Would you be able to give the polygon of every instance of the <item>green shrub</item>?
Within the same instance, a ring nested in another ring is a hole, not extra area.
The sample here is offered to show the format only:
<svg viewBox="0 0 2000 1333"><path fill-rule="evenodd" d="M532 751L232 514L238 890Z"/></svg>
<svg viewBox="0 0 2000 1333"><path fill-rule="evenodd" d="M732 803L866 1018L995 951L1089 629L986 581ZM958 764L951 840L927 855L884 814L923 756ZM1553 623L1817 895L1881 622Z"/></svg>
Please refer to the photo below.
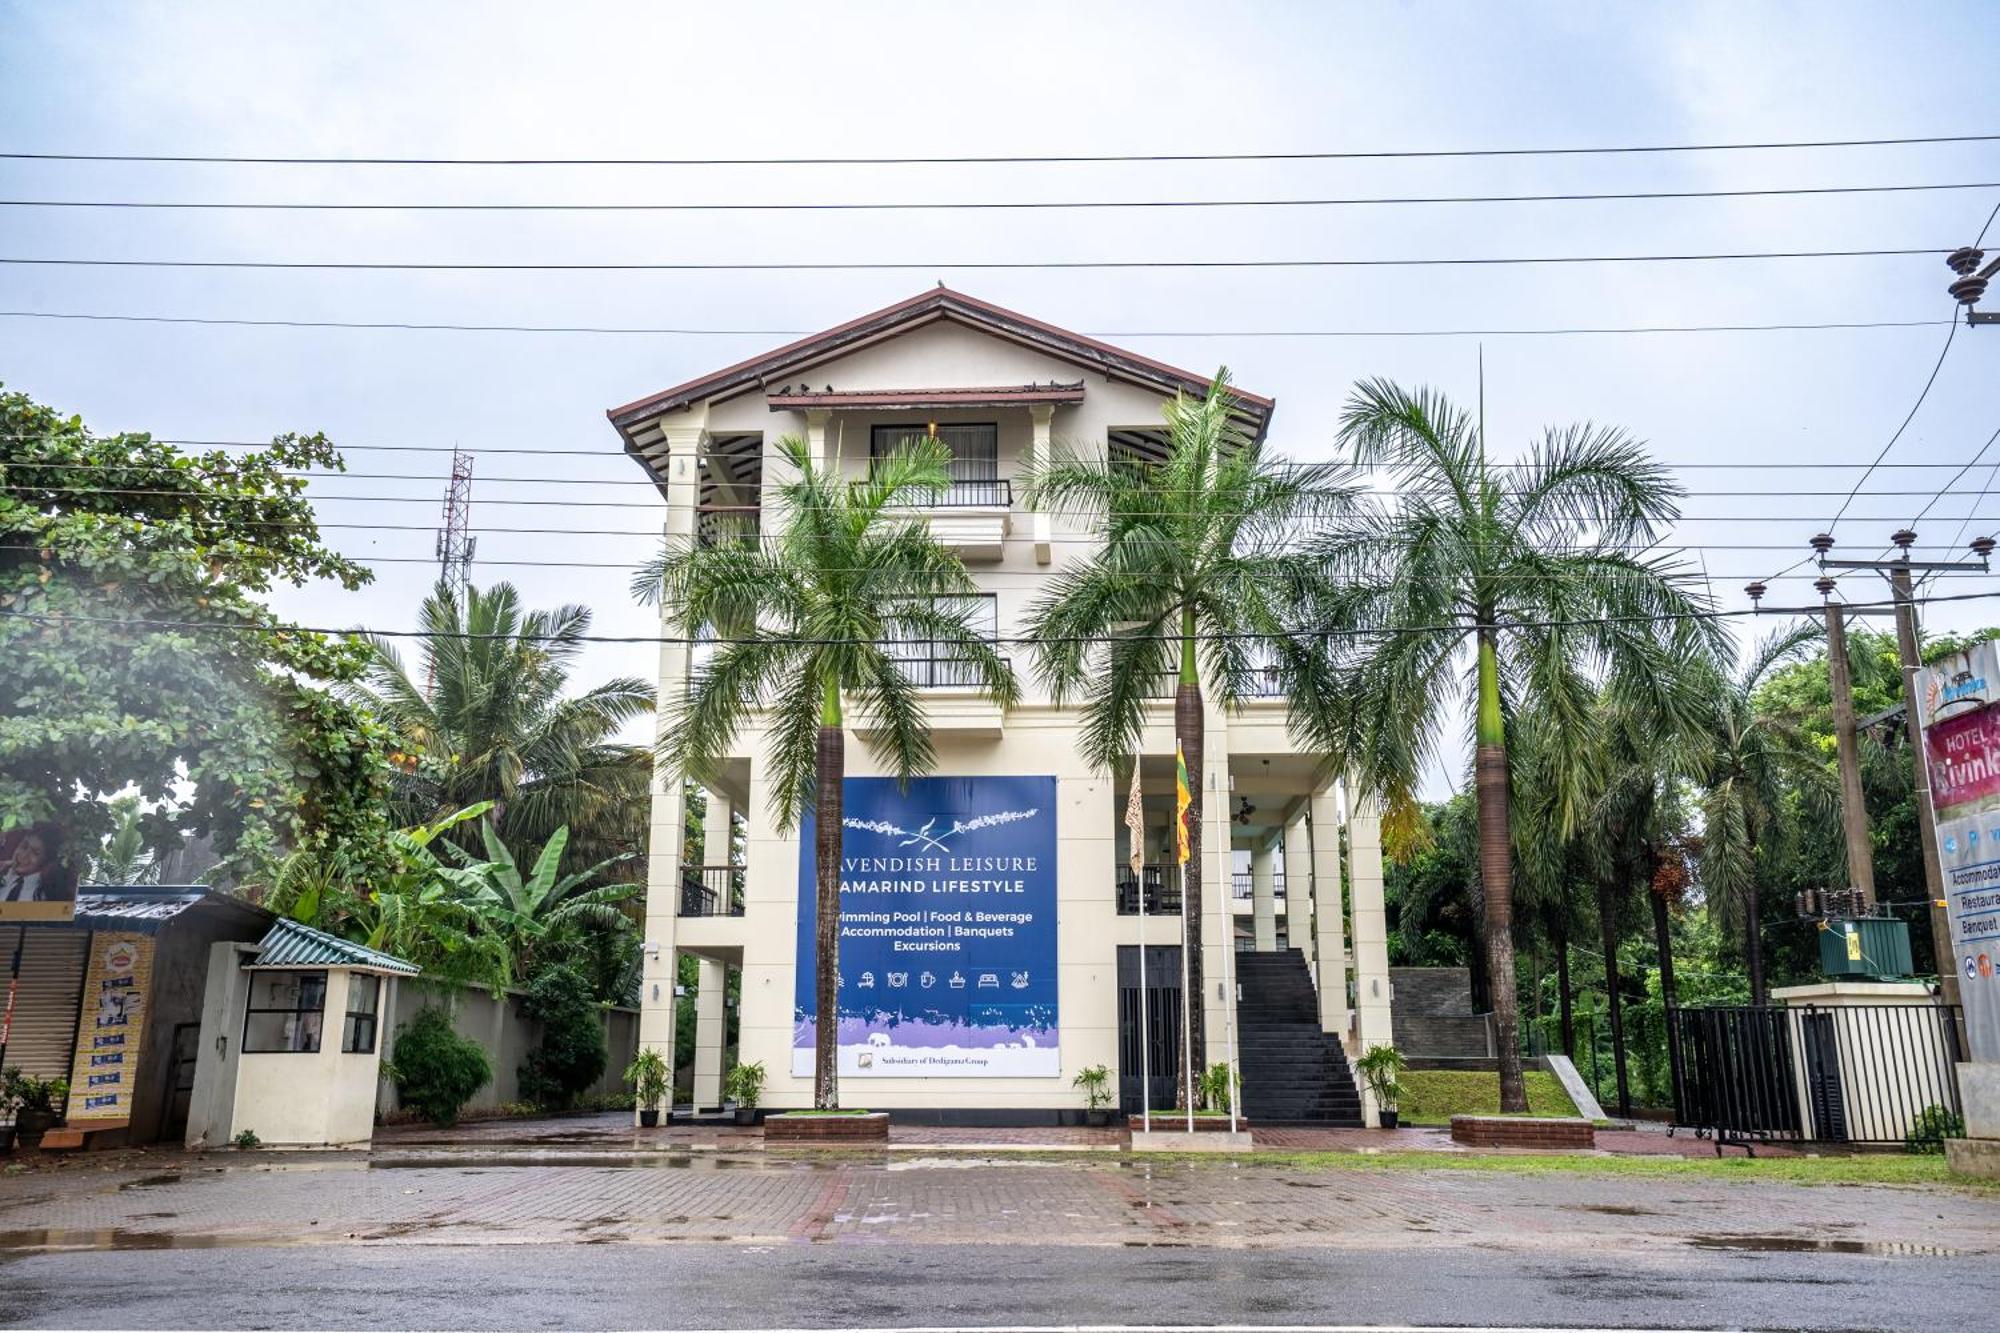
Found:
<svg viewBox="0 0 2000 1333"><path fill-rule="evenodd" d="M546 1110L567 1109L602 1076L608 1062L601 1010L589 980L573 966L561 965L545 969L530 985L521 1002L524 1015L542 1024L542 1040L518 1071L522 1095Z"/></svg>
<svg viewBox="0 0 2000 1333"><path fill-rule="evenodd" d="M491 1063L480 1044L457 1034L451 1027L450 1014L443 1008L428 1004L398 1030L393 1061L384 1066L386 1075L395 1083L400 1101L437 1125L453 1125L465 1104L492 1079Z"/></svg>
<svg viewBox="0 0 2000 1333"><path fill-rule="evenodd" d="M1965 1125L1962 1117L1941 1104L1932 1104L1918 1114L1906 1136L1906 1151L1915 1154L1939 1154L1944 1152L1944 1139L1965 1137Z"/></svg>
<svg viewBox="0 0 2000 1333"><path fill-rule="evenodd" d="M1231 1069L1227 1063L1218 1062L1212 1064L1197 1077L1197 1088L1201 1109L1225 1114L1230 1108Z"/></svg>

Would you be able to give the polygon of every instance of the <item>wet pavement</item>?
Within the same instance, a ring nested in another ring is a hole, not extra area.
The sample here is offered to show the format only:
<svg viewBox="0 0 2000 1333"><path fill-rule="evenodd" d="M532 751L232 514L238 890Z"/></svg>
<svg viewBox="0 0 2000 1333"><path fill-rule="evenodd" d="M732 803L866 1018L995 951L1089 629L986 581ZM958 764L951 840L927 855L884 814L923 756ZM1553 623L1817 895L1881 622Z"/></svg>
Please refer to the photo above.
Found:
<svg viewBox="0 0 2000 1333"><path fill-rule="evenodd" d="M1149 1159L1042 1141L1035 1156L979 1149L962 1130L861 1155L765 1151L727 1125L634 1131L615 1116L386 1133L376 1154L159 1153L68 1159L48 1169L0 1174L0 1326L838 1326L859 1324L1365 1322L1634 1326L1943 1328L2000 1302L2000 1193L1954 1188L1799 1185L1760 1180L1301 1165L1273 1158Z"/></svg>

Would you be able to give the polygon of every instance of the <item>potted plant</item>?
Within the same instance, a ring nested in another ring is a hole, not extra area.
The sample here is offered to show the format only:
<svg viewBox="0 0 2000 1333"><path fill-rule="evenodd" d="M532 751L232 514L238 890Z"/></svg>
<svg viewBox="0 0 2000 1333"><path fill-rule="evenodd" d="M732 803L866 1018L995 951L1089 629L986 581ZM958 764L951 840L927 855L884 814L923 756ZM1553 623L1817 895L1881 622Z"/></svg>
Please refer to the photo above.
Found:
<svg viewBox="0 0 2000 1333"><path fill-rule="evenodd" d="M1374 1095L1377 1102L1381 1128L1396 1129L1399 1121L1398 1103L1401 1091L1397 1076L1407 1068L1407 1059L1393 1045L1382 1043L1370 1047L1356 1062L1356 1068L1366 1086Z"/></svg>
<svg viewBox="0 0 2000 1333"><path fill-rule="evenodd" d="M766 1077L765 1065L760 1061L735 1065L727 1074L724 1084L725 1099L735 1104L735 1122L743 1127L756 1124L756 1109Z"/></svg>
<svg viewBox="0 0 2000 1333"><path fill-rule="evenodd" d="M1196 1077L1196 1086L1200 1104L1198 1109L1216 1113L1225 1113L1230 1109L1231 1069L1227 1063L1217 1061ZM1237 1083L1237 1090L1240 1096L1240 1079Z"/></svg>
<svg viewBox="0 0 2000 1333"><path fill-rule="evenodd" d="M1087 1101L1086 1123L1091 1127L1100 1128L1110 1125L1113 1096L1110 1089L1110 1073L1105 1065L1100 1064L1080 1070L1071 1083L1083 1091Z"/></svg>
<svg viewBox="0 0 2000 1333"><path fill-rule="evenodd" d="M660 1118L660 1104L668 1095L669 1072L665 1061L658 1048L648 1047L637 1052L624 1074L625 1080L634 1086L641 1127L651 1128L658 1125Z"/></svg>
<svg viewBox="0 0 2000 1333"><path fill-rule="evenodd" d="M68 1081L60 1078L42 1079L26 1074L17 1066L0 1075L0 1112L12 1112L16 1142L23 1148L35 1148L39 1146L46 1131L59 1122L69 1091Z"/></svg>

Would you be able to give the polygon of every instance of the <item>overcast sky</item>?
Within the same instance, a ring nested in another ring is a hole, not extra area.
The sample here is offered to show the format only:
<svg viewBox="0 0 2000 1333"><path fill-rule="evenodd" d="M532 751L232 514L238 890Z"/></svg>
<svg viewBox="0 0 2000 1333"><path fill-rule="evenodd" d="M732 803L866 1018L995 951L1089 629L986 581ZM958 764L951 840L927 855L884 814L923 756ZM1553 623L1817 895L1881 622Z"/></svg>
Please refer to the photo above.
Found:
<svg viewBox="0 0 2000 1333"><path fill-rule="evenodd" d="M604 634L653 632L621 569L512 566L504 561L632 562L651 538L494 532L527 526L658 531L659 506L637 482L603 409L943 282L973 294L1204 372L1226 362L1244 387L1278 398L1272 442L1297 458L1329 457L1336 411L1354 379L1381 374L1473 399L1482 342L1492 449L1519 449L1543 424L1584 418L1625 426L1685 472L1688 544L1725 605L1742 605L1741 584L1791 562L1859 475L1902 420L1936 359L1947 328L1635 335L1278 338L1248 332L1946 320L1945 269L1936 256L1719 263L1234 271L965 271L955 261L1473 256L1948 247L1968 243L2000 198L1993 188L1766 199L1157 211L542 214L256 213L0 208L0 256L466 261L918 261L920 272L595 274L265 272L0 266L0 309L224 318L667 327L768 333L627 336L216 327L0 318L0 381L109 429L227 440L324 429L339 445L462 445L476 452L477 582L512 578L532 602L588 601ZM605 158L1266 152L1812 140L2000 132L2000 8L1987 4L1890 6L1817 2L1792 5L712 5L0 5L0 149L89 153ZM1789 151L1269 163L794 168L332 167L0 162L0 198L424 202L767 202L1332 197L2000 182L2000 143ZM381 565L370 589L287 592L283 609L315 623L407 629L426 585L446 454L356 451L349 467L417 480L347 479L315 487L333 545ZM1891 463L1965 463L2000 423L2000 329L1963 330ZM1870 546L1917 513L1952 470L1881 471L1838 529L1843 545ZM1982 463L1923 522L1927 542L1993 529L2000 516ZM652 673L650 649L603 647L585 674ZM1978 603L1932 615L1933 628L1992 622L2000 611ZM1719 461L1815 465L1770 471L1700 469ZM496 452L511 446L575 451L573 460ZM1773 600L1811 599L1807 570ZM1972 577L1946 591L2000 588Z"/></svg>

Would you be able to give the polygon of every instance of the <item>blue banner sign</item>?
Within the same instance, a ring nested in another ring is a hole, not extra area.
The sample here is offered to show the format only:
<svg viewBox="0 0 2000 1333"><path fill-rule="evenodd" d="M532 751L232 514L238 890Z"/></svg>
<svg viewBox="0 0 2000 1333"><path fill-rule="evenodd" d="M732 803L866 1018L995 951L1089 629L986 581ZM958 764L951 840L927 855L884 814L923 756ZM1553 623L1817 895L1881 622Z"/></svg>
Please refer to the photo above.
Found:
<svg viewBox="0 0 2000 1333"><path fill-rule="evenodd" d="M848 778L844 784L838 1008L839 1069L842 1076L1060 1077L1056 888L1056 780L1052 777L922 777L902 788L891 778ZM811 1076L816 1032L814 822L810 812L801 828L793 1073Z"/></svg>

